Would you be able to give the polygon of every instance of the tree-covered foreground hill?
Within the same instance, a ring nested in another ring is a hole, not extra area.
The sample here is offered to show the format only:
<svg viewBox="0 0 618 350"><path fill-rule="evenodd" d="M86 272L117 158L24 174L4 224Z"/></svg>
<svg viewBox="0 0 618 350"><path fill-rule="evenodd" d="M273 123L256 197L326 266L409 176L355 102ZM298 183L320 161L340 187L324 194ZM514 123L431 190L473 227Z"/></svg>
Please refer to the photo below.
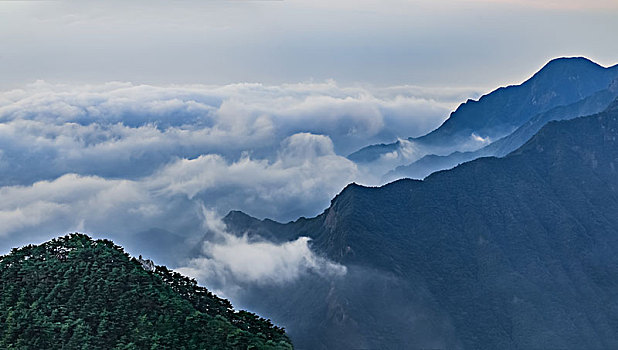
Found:
<svg viewBox="0 0 618 350"><path fill-rule="evenodd" d="M137 260L128 256L120 247L107 240L94 240L84 234L71 234L37 246L32 245L12 250L10 254L0 257L0 349L293 349L283 329L256 315L245 311L235 311L229 301L217 297L190 279L161 266L149 271Z"/></svg>

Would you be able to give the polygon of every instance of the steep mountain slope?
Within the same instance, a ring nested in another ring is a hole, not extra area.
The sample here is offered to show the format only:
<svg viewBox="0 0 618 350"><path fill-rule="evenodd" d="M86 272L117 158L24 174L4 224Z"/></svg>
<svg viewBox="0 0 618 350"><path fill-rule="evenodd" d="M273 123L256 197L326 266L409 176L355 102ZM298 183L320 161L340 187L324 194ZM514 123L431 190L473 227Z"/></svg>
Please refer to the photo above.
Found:
<svg viewBox="0 0 618 350"><path fill-rule="evenodd" d="M385 182L405 177L421 179L436 171L451 168L459 164L482 157L493 156L502 157L522 146L527 141L547 123L554 120L565 120L601 112L618 96L618 80L614 80L608 88L567 106L560 106L539 114L532 118L512 133L476 151L468 152L455 152L447 156L428 155L408 165L398 167L384 176Z"/></svg>
<svg viewBox="0 0 618 350"><path fill-rule="evenodd" d="M422 137L409 139L421 153L443 155L456 151L468 151L472 142L472 136L494 140L508 135L534 116L558 106L569 105L608 87L618 75L618 66L605 68L585 58L557 58L546 64L542 69L522 84L500 88L482 97L477 101L469 100L459 106L439 128ZM395 143L366 147L350 155L350 159L356 162L369 162L377 160L381 155L397 149L399 145Z"/></svg>
<svg viewBox="0 0 618 350"><path fill-rule="evenodd" d="M348 348L411 348L430 347L453 348L618 348L618 234L618 104L617 100L607 111L593 116L549 123L522 147L503 158L482 158L430 176L423 181L401 180L379 188L350 185L332 201L331 207L318 217L285 224L260 226L257 220L245 220L246 230L239 223L227 223L235 233L263 230L276 237L286 237L290 234L313 237L313 249L349 267L351 272L341 279L323 280L310 278L293 286L264 290L258 299L246 299L254 310L270 309L269 315L286 324L299 349L340 348L340 339L351 339ZM323 321L310 327L302 322L302 314ZM308 289L297 290L299 285L306 285Z"/></svg>
<svg viewBox="0 0 618 350"><path fill-rule="evenodd" d="M38 245L15 249L8 255L0 257L0 348L7 349L233 349L291 349L292 347L283 330L251 313L234 311L229 301L217 297L191 280L160 266L129 258L121 248L106 240L92 240L87 235L73 234Z"/></svg>

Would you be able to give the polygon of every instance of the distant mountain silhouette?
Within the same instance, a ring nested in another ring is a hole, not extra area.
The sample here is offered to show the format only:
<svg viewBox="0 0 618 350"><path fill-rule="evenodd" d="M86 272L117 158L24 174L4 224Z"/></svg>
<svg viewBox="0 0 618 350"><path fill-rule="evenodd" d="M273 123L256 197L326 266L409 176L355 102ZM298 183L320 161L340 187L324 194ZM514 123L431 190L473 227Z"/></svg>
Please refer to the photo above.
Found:
<svg viewBox="0 0 618 350"><path fill-rule="evenodd" d="M503 158L483 158L463 164L451 170L434 173L422 181L405 179L375 189L351 184L332 200L331 206L317 217L284 224L257 220L235 212L226 218L229 230L238 234L251 233L286 239L301 236L311 236L315 251L349 267L348 274L340 278L308 277L290 286L252 289L243 302L253 310L267 314L286 326L296 346L302 349L366 348L394 349L409 348L568 349L618 348L618 166L618 104L617 100L603 113L571 120L550 122L521 147Z"/></svg>
<svg viewBox="0 0 618 350"><path fill-rule="evenodd" d="M494 140L504 137L523 125L531 118L559 106L569 105L607 88L613 80L618 77L618 65L605 68L585 58L584 57L554 59L548 63L538 72L522 84L499 88L476 101L470 100L460 105L440 127L424 136L407 139L425 154L447 155L455 151L468 151L479 143L473 141L473 137ZM371 162L376 160L382 155L396 150L401 146L399 141L394 143L369 146L351 154L347 157L356 162Z"/></svg>
<svg viewBox="0 0 618 350"><path fill-rule="evenodd" d="M493 156L502 157L513 151L522 145L547 123L554 120L564 120L597 113L605 109L618 95L618 80L614 80L608 88L567 106L560 106L543 113L538 114L510 134L476 151L468 152L454 152L447 156L427 155L409 165L398 167L384 176L386 182L405 177L421 179L434 172L440 170L449 169L459 164L482 157Z"/></svg>

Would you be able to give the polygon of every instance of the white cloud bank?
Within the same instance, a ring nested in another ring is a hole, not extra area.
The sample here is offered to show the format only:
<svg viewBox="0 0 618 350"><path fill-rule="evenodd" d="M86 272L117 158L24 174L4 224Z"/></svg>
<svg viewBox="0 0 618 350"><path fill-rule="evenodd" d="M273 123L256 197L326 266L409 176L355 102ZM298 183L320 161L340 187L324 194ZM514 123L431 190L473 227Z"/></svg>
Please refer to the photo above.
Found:
<svg viewBox="0 0 618 350"><path fill-rule="evenodd" d="M165 164L180 158L192 159L204 155L216 154L230 161L236 161L248 154L254 159L275 160L281 142L289 136L299 133L318 134L330 138L334 154L344 156L368 144L391 141L396 138L419 135L439 125L462 96L477 95L468 89L447 89L440 91L410 86L382 88L360 87L340 87L332 81L320 84L314 83L267 86L259 84L240 84L221 86L204 86L200 85L160 87L122 83L78 86L56 85L38 82L23 89L0 92L0 170L2 174L0 185L30 184L40 180L52 180L67 173L133 179L149 175Z"/></svg>
<svg viewBox="0 0 618 350"><path fill-rule="evenodd" d="M119 238L156 228L194 241L203 235L201 205L224 215L230 210L241 210L255 216L286 220L319 214L340 190L350 182L369 183L383 174L360 168L346 157L348 153L366 145L421 134L438 125L458 101L476 94L466 89L424 89L412 86L379 87L341 87L331 80L324 83L309 83L272 86L257 84L240 84L221 86L188 85L159 87L116 82L99 85L59 85L37 82L22 89L0 92L0 251L6 251L14 245L34 242L70 231L79 231ZM204 250L204 260L195 260L194 264L215 262L234 279L249 280L271 275L286 280L300 271L320 269L324 264L310 253L308 240L302 239L280 245L248 241L244 238L223 236L222 240ZM270 261L254 276L247 273L252 259ZM248 260L231 262L228 258L236 248L245 251Z"/></svg>
<svg viewBox="0 0 618 350"><path fill-rule="evenodd" d="M308 205L313 206L334 195L344 186L355 178L357 168L353 162L334 154L332 143L327 136L299 133L284 139L273 162L262 158L255 160L246 154L236 161L229 161L220 155L208 154L192 159L180 158L165 164L151 175L136 179L108 179L98 176L71 173L52 180L42 180L29 185L4 186L0 188L0 237L22 231L48 229L60 225L65 230L73 230L76 226L99 232L144 229L178 221L177 216L194 202L201 201L213 208L242 208L264 215L306 210ZM188 218L195 214L183 212L180 216Z"/></svg>

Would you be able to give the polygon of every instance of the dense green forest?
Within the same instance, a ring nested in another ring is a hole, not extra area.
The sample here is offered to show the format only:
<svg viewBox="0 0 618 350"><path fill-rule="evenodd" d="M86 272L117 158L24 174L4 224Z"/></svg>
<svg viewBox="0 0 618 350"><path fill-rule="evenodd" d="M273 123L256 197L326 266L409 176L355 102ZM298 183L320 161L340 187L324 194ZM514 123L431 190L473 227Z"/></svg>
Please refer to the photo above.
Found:
<svg viewBox="0 0 618 350"><path fill-rule="evenodd" d="M37 246L32 245L12 250L10 254L0 257L0 349L293 349L283 329L256 315L245 311L235 311L229 301L217 297L190 279L159 265L152 271L145 270L141 263L108 240L94 240L85 235L75 233Z"/></svg>

